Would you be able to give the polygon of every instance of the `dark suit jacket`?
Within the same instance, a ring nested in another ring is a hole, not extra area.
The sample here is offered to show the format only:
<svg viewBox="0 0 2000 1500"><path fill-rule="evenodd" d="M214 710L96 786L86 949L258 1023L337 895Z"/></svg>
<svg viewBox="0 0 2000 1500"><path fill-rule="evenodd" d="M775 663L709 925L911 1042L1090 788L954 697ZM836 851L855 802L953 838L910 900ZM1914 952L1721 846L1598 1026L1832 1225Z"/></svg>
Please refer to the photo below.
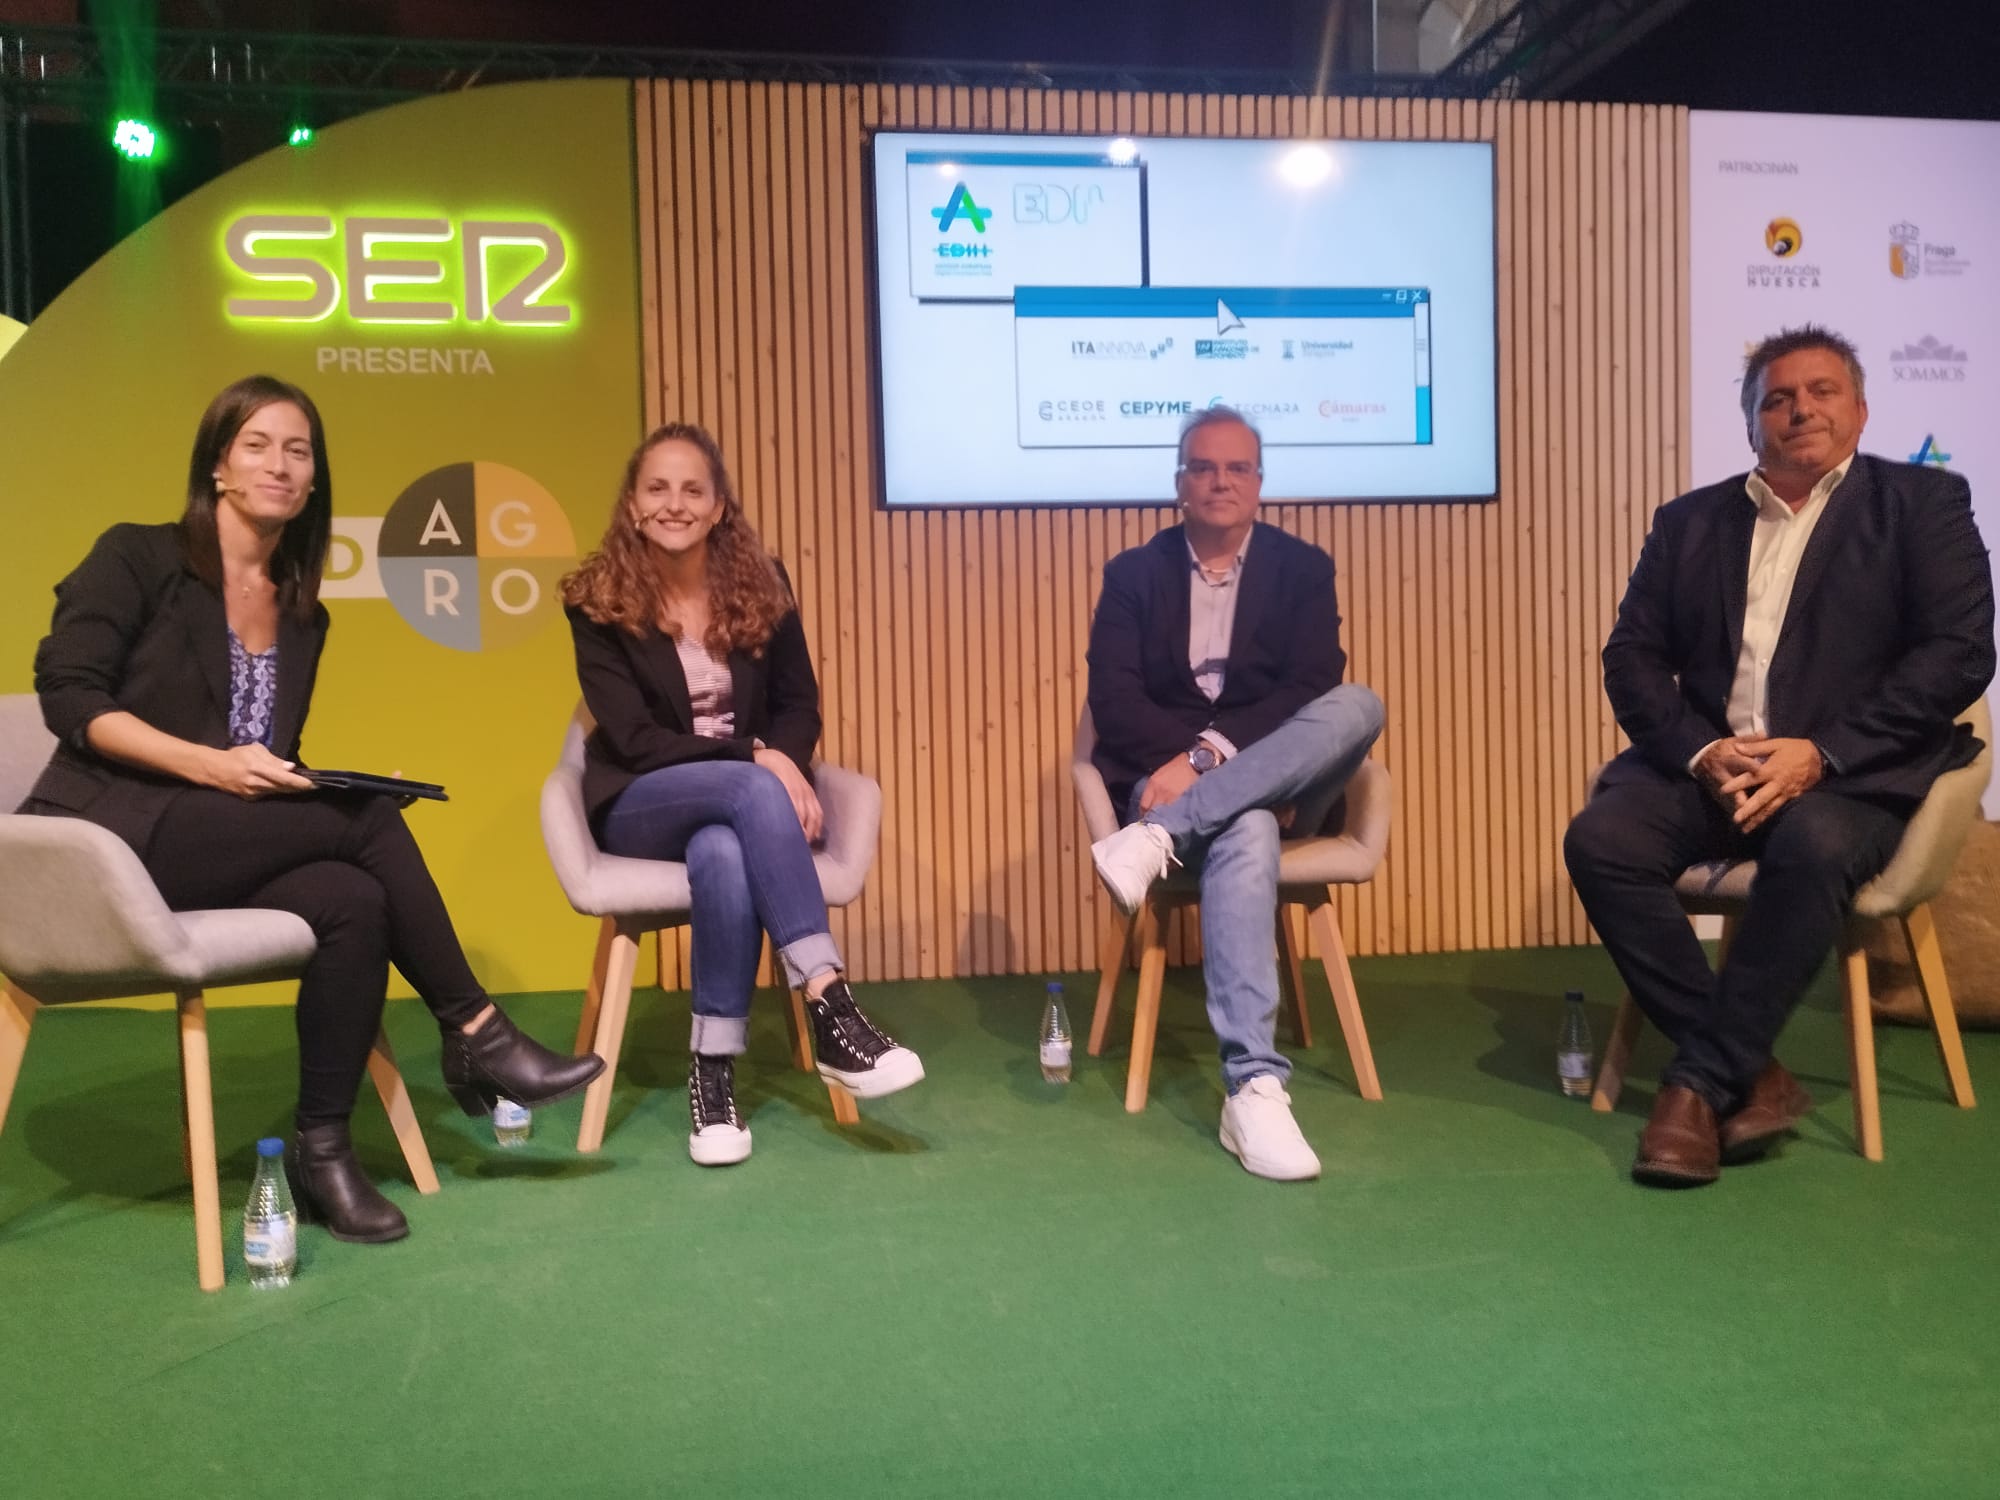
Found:
<svg viewBox="0 0 2000 1500"><path fill-rule="evenodd" d="M756 738L789 756L810 781L812 755L821 731L818 688L803 627L796 608L784 615L760 656L739 650L729 653L737 736L723 740L696 735L688 686L673 639L653 626L637 638L614 625L593 623L578 607L567 612L573 635L579 684L596 726L587 740L583 792L587 814L596 828L602 813L638 775L672 765L713 759L751 760Z"/></svg>
<svg viewBox="0 0 2000 1500"><path fill-rule="evenodd" d="M1940 471L1859 454L1820 517L1801 561L1768 679L1767 722L1771 736L1814 739L1837 767L1828 788L1908 812L1940 773L1971 761L1979 742L1953 718L1977 699L1995 673L1994 599L1987 553L1974 523L1966 480ZM1644 777L1684 778L1686 764L1707 742L1729 735L1726 706L1741 643L1755 508L1741 476L1679 497L1658 510L1603 654L1606 691L1621 727L1634 743L1606 770L1606 784Z"/></svg>
<svg viewBox="0 0 2000 1500"><path fill-rule="evenodd" d="M1183 526L1166 528L1145 544L1117 555L1107 565L1088 647L1088 699L1098 739L1093 759L1119 809L1126 805L1133 787L1212 728L1241 750L1267 735L1309 702L1338 686L1345 675L1333 561L1325 552L1268 524L1256 523L1245 555L1222 694L1211 704L1196 685L1189 659L1191 561Z"/></svg>
<svg viewBox="0 0 2000 1500"><path fill-rule="evenodd" d="M183 550L178 525L119 524L103 534L77 568L57 585L52 627L35 654L35 684L46 724L60 743L20 811L80 815L116 833L142 854L162 811L191 784L106 759L88 747L86 725L106 712L125 710L164 733L219 749L229 745L230 686L227 615L220 593L197 577ZM295 762L329 623L325 606L316 606L310 624L280 611L278 679L270 745L276 755Z"/></svg>

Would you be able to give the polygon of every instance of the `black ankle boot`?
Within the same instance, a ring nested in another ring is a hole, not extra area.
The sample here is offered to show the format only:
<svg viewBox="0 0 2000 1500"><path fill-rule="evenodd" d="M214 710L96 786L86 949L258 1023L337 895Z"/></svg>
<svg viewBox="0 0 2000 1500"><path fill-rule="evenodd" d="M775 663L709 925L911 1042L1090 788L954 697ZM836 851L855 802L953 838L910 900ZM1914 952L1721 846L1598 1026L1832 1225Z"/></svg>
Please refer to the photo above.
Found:
<svg viewBox="0 0 2000 1500"><path fill-rule="evenodd" d="M382 1243L405 1238L409 1227L403 1213L377 1190L364 1173L353 1154L347 1122L337 1122L300 1129L289 1144L283 1161L301 1222L324 1224L336 1239L356 1243Z"/></svg>
<svg viewBox="0 0 2000 1500"><path fill-rule="evenodd" d="M504 1097L531 1109L553 1102L584 1088L603 1071L603 1060L592 1052L575 1058L554 1052L522 1033L499 1008L472 1036L454 1027L444 1034L441 1069L448 1091L468 1116L490 1115L495 1098Z"/></svg>

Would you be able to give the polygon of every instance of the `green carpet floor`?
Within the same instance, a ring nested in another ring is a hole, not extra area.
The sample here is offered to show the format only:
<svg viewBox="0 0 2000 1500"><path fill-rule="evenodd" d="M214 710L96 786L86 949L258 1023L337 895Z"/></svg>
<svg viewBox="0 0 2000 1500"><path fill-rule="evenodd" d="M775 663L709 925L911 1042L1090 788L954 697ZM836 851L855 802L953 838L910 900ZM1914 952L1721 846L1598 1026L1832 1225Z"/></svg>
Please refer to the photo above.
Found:
<svg viewBox="0 0 2000 1500"><path fill-rule="evenodd" d="M1314 983L1320 1043L1298 1060L1294 1109L1328 1169L1317 1184L1252 1180L1215 1143L1219 1089L1193 975L1171 976L1149 1110L1121 1111L1130 987L1111 1050L1062 1089L1041 1082L1031 1046L1042 984L1032 979L867 986L863 1002L925 1057L929 1080L837 1130L818 1081L790 1071L777 998L762 995L740 1087L757 1146L746 1165L704 1172L685 1157L684 1001L641 992L603 1154L575 1156L576 1102L541 1113L531 1148L506 1154L452 1108L436 1078L436 1034L413 1003L389 1018L445 1186L428 1200L410 1188L371 1094L356 1119L364 1159L414 1223L403 1244L354 1248L304 1230L301 1279L280 1293L248 1289L232 1222L227 1289L198 1293L179 1147L171 1018L161 1013L44 1012L0 1149L0 1489L9 1496L1464 1496L1978 1496L2000 1494L1999 1108L1951 1109L1926 1033L1880 1033L1886 1164L1853 1155L1843 1035L1823 984L1780 1049L1822 1106L1782 1154L1697 1193L1647 1192L1624 1176L1661 1049L1649 1036L1619 1114L1600 1117L1554 1090L1553 1045L1564 987L1585 986L1601 1045L1616 990L1601 952L1549 950L1357 963L1387 1101L1359 1101L1322 984ZM211 1012L226 1214L241 1209L258 1136L286 1125L292 1064L288 1011ZM568 1040L575 996L528 996L511 1008L546 1040ZM2000 1037L1968 1038L1974 1082L2000 1100ZM1089 981L1070 975L1075 1022L1088 1025Z"/></svg>

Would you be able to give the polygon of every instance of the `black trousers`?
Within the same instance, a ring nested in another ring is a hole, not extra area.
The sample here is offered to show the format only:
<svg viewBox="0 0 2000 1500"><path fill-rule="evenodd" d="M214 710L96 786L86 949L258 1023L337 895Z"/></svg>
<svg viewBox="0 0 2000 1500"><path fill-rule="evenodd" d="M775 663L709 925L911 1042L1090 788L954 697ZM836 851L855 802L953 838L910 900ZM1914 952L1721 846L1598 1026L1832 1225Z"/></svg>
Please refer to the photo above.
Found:
<svg viewBox="0 0 2000 1500"><path fill-rule="evenodd" d="M1803 795L1746 838L1711 795L1695 781L1663 778L1605 788L1571 821L1565 841L1565 857L1578 895L1638 1006L1677 1048L1662 1083L1690 1086L1723 1115L1737 1109L1767 1061L1783 1026L1839 936L1855 892L1887 864L1902 837L1907 817L1818 786ZM1672 888L1690 864L1724 858L1758 860L1757 878L1720 973L1713 973Z"/></svg>
<svg viewBox="0 0 2000 1500"><path fill-rule="evenodd" d="M353 1108L385 1002L389 964L393 962L445 1028L459 1026L479 1013L488 1000L466 959L437 888L398 809L387 798L323 793L250 800L200 787L176 797L157 825L142 859L171 909L263 907L293 912L310 924L319 946L299 985L296 1014L301 1079L296 1116L299 1127L346 1120Z"/></svg>

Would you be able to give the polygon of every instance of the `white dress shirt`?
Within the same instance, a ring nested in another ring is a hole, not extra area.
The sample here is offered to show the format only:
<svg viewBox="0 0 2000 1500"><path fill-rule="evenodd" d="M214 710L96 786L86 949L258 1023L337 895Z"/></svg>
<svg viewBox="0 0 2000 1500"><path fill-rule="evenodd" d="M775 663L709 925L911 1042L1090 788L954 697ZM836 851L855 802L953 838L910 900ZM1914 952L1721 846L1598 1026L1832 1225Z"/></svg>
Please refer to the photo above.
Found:
<svg viewBox="0 0 2000 1500"><path fill-rule="evenodd" d="M1853 454L1819 480L1796 512L1772 490L1760 474L1753 471L1745 482L1747 500L1757 509L1749 556L1741 646L1725 712L1733 736L1756 739L1768 734L1768 688L1770 668L1780 639L1800 563L1832 493L1850 471ZM1689 762L1690 772L1713 745L1713 741Z"/></svg>

